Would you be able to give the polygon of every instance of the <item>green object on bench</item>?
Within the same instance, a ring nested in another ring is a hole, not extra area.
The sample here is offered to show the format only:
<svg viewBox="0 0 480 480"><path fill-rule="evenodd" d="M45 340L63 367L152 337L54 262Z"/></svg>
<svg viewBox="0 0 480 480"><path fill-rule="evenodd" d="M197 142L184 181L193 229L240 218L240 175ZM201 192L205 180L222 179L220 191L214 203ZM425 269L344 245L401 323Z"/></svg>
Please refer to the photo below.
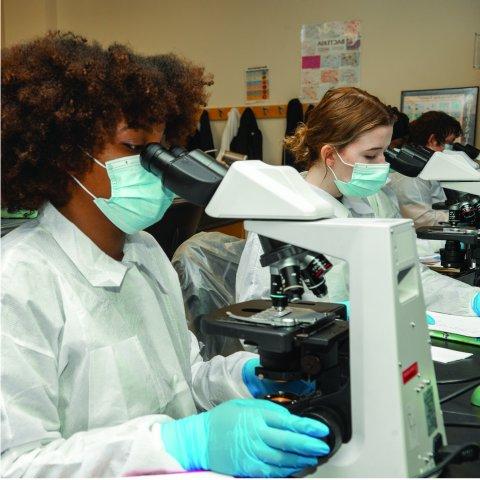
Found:
<svg viewBox="0 0 480 480"><path fill-rule="evenodd" d="M38 210L21 210L13 212L10 212L5 209L1 209L1 218L6 219L23 219L21 218L29 219L36 218L38 214Z"/></svg>
<svg viewBox="0 0 480 480"><path fill-rule="evenodd" d="M474 389L474 390L471 397L471 403L475 406L480 407L480 385Z"/></svg>
<svg viewBox="0 0 480 480"><path fill-rule="evenodd" d="M473 345L480 346L480 338L476 337L472 337L451 333L433 330L429 330L430 337L456 342L469 344Z"/></svg>

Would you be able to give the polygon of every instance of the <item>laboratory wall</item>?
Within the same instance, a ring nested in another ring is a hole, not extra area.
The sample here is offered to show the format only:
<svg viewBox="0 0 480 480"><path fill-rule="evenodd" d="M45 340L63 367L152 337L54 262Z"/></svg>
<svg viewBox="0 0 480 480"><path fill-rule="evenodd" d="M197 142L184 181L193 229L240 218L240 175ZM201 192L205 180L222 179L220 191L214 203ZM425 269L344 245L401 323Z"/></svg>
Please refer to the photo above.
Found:
<svg viewBox="0 0 480 480"><path fill-rule="evenodd" d="M431 88L475 86L480 84L480 70L473 68L474 33L480 31L480 0L2 0L2 45L7 46L51 29L71 30L106 44L113 42L127 42L136 50L149 54L173 51L204 65L215 76L215 83L211 90L210 106L235 106L245 104L245 68L267 65L270 70L270 104L284 103L300 94L300 31L302 24L313 24L326 21L358 19L362 21L361 87L378 96L388 104L399 105L401 90ZM281 159L281 142L285 127L285 119L269 119L258 121L264 137L264 160L270 163L279 163ZM215 122L213 126L214 138L218 146L224 122ZM480 122L477 122L476 144L480 143Z"/></svg>

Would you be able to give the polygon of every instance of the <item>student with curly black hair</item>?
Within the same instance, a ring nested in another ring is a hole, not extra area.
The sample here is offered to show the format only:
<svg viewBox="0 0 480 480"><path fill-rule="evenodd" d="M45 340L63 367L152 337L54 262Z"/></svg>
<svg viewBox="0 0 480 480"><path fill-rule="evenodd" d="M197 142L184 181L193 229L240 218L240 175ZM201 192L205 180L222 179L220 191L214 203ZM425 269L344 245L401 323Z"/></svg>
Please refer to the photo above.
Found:
<svg viewBox="0 0 480 480"><path fill-rule="evenodd" d="M396 172L391 175L391 186L397 196L403 217L412 219L416 227L437 225L442 222L448 222L448 209L433 209L432 205L436 203L444 203L447 199L445 192L438 181L432 181L424 180L418 177L408 177ZM410 143L425 146L435 151L441 151L452 148L452 143L463 134L460 123L453 117L441 111L428 111L410 123L408 133L401 143Z"/></svg>
<svg viewBox="0 0 480 480"><path fill-rule="evenodd" d="M56 33L2 51L2 206L11 210L40 209L39 217L8 234L2 241L2 476L57 477L115 476L203 469L244 476L285 476L317 463L317 457L330 451L321 438L328 434L328 428L318 421L296 417L280 406L251 397L267 394L269 386L250 374L252 355L243 352L202 362L195 337L187 331L178 277L157 243L142 230L160 219L174 197L158 178L141 167L139 152L148 142L182 143L195 127L199 111L206 101L205 87L211 83L203 69L173 55L150 58L137 55L123 45L113 45L105 49L76 35Z"/></svg>

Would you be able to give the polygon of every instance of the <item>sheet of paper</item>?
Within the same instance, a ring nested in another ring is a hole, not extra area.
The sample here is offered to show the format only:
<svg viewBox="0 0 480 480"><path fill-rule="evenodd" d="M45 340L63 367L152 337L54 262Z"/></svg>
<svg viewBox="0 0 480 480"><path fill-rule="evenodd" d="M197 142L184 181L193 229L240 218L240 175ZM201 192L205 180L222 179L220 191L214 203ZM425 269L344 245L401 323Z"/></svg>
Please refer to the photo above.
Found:
<svg viewBox="0 0 480 480"><path fill-rule="evenodd" d="M435 312L427 311L427 314L434 318L435 324L428 324L429 329L439 331L457 334L471 337L480 338L480 317L469 317L465 316L449 315Z"/></svg>
<svg viewBox="0 0 480 480"><path fill-rule="evenodd" d="M432 346L431 348L432 360L442 363L448 363L467 358L471 356L472 354L444 348Z"/></svg>
<svg viewBox="0 0 480 480"><path fill-rule="evenodd" d="M255 102L267 100L269 99L269 70L267 66L261 67L251 67L246 70L246 102Z"/></svg>

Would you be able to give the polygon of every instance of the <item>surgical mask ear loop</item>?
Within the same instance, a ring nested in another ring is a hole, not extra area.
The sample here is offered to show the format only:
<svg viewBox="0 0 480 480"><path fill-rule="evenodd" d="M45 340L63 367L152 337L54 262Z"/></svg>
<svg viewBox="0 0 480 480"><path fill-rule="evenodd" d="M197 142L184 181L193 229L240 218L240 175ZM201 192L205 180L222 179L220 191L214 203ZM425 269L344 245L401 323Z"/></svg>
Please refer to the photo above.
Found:
<svg viewBox="0 0 480 480"><path fill-rule="evenodd" d="M70 175L79 186L95 200L98 198L79 181L75 176L71 175ZM81 149L83 153L87 155L89 157L96 163L103 168L106 169L106 166L95 158L90 154L84 150L82 149Z"/></svg>
<svg viewBox="0 0 480 480"><path fill-rule="evenodd" d="M338 182L338 179L335 173L331 167L327 165L327 167L331 172L333 175L336 181L337 180Z"/></svg>
<svg viewBox="0 0 480 480"><path fill-rule="evenodd" d="M335 147L334 146L335 151L338 156L340 160L344 165L349 166L353 168L354 168L355 165L350 164L345 162L342 157L339 153Z"/></svg>
<svg viewBox="0 0 480 480"><path fill-rule="evenodd" d="M82 151L96 163L100 166L105 169L107 169L107 167L102 163L86 151L82 150Z"/></svg>
<svg viewBox="0 0 480 480"><path fill-rule="evenodd" d="M353 168L354 166L347 163L343 161L342 157L341 157L336 148L337 147L333 147L335 151L335 152L339 158L341 162L345 165L350 166ZM335 179L335 180L339 181L339 180L335 173L331 167L327 165L327 166L333 175Z"/></svg>
<svg viewBox="0 0 480 480"><path fill-rule="evenodd" d="M75 176L71 175L70 175L73 179L85 192L91 196L94 200L98 198L84 186Z"/></svg>

